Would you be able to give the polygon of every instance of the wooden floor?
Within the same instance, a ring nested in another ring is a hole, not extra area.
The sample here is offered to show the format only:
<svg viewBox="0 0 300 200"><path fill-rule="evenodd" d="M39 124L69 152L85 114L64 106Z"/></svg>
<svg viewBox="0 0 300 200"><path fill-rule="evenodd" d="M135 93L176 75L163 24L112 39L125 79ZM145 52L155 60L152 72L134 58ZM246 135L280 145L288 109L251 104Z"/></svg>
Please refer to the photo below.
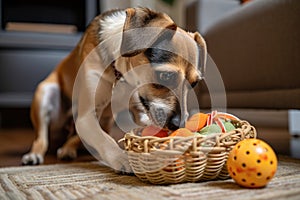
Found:
<svg viewBox="0 0 300 200"><path fill-rule="evenodd" d="M21 161L22 155L29 152L32 143L35 137L33 130L29 128L22 128L14 129L10 128L8 129L0 129L0 167L11 166L19 166L22 164ZM69 161L61 161L56 158L56 152L54 146L56 145L50 144L50 149L47 153L45 159L45 164L62 163L71 162ZM95 160L88 152L84 150L80 150L78 153L78 157L75 161L84 161Z"/></svg>
<svg viewBox="0 0 300 200"><path fill-rule="evenodd" d="M11 166L21 166L21 161L22 155L28 152L35 137L33 130L30 128L9 128L7 129L0 129L0 167ZM297 150L293 150L293 146L291 144L291 138L289 134L287 129L271 128L257 128L258 133L258 137L268 142L274 149L278 154L288 155L292 155L294 151L300 152ZM45 164L61 163L65 163L68 161L61 161L56 158L56 150L62 143L56 141L52 138L50 142L50 149L47 154L45 158ZM96 160L85 150L83 149L78 152L78 158L74 161L85 161ZM297 139L299 143L299 138Z"/></svg>

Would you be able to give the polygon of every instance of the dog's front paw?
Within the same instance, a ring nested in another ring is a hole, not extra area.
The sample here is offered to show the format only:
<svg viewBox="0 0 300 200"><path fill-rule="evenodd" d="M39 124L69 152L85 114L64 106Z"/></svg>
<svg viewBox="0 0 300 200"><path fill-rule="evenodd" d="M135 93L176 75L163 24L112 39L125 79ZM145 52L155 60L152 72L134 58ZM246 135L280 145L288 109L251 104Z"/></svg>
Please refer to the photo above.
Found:
<svg viewBox="0 0 300 200"><path fill-rule="evenodd" d="M22 158L22 165L35 165L42 164L44 161L43 155L35 153L27 153L29 154L25 154Z"/></svg>
<svg viewBox="0 0 300 200"><path fill-rule="evenodd" d="M109 157L105 159L104 160L110 168L111 167L117 173L125 174L129 174L133 173L132 169L129 163L127 154L125 153L119 153L119 154L112 156Z"/></svg>
<svg viewBox="0 0 300 200"><path fill-rule="evenodd" d="M73 159L77 158L77 150L73 148L61 147L63 148L59 148L57 151L57 157L61 160L75 160Z"/></svg>

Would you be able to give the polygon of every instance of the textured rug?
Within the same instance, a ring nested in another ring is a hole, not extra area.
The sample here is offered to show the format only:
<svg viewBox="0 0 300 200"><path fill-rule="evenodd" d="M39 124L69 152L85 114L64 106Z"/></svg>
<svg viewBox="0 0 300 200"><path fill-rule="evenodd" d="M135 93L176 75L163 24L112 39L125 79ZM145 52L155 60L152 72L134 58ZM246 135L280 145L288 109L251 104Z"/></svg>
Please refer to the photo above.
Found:
<svg viewBox="0 0 300 200"><path fill-rule="evenodd" d="M162 200L167 199L208 199L212 200L219 199L241 199L245 200L262 199L300 199L300 160L296 160L283 157L280 157L279 162L278 171L267 187L259 189L247 189L240 187L234 183L232 179L194 183L187 183L162 186L153 185L142 182L134 176L116 174L110 169L95 162L48 165L25 167L20 167L0 168L0 200L13 199L96 199L123 199L121 200L130 199L132 200L143 199L147 200L152 199Z"/></svg>

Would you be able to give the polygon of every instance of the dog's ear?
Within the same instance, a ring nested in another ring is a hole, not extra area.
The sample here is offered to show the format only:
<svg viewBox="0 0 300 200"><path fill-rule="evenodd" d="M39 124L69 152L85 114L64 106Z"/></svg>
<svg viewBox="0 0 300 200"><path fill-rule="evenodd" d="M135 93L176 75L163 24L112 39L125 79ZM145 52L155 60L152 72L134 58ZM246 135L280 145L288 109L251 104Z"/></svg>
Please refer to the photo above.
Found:
<svg viewBox="0 0 300 200"><path fill-rule="evenodd" d="M153 11L147 8L127 8L126 11L126 19L124 25L120 52L122 56L126 57L130 57L138 54L151 47L158 38L167 30L173 32L175 32L177 28L176 24L172 21L170 17L165 14Z"/></svg>
<svg viewBox="0 0 300 200"><path fill-rule="evenodd" d="M207 51L206 43L203 37L197 32L195 32L194 35L194 39L197 43L199 45L198 47L199 51L198 64L198 69L200 72L201 79L202 78L204 78L204 75L206 67Z"/></svg>

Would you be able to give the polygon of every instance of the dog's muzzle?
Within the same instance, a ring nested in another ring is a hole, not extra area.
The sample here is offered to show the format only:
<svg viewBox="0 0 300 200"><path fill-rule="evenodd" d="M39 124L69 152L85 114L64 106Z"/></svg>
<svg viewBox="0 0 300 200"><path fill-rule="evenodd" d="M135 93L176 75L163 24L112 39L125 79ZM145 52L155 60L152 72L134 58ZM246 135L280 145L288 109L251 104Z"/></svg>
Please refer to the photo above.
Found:
<svg viewBox="0 0 300 200"><path fill-rule="evenodd" d="M180 127L184 126L184 121L181 120L181 115L180 111L175 111L171 109L167 106L160 105L156 105L156 103L150 102L146 99L140 96L140 100L145 109L147 110L149 117L154 125L155 125L171 130L175 130L179 128Z"/></svg>

